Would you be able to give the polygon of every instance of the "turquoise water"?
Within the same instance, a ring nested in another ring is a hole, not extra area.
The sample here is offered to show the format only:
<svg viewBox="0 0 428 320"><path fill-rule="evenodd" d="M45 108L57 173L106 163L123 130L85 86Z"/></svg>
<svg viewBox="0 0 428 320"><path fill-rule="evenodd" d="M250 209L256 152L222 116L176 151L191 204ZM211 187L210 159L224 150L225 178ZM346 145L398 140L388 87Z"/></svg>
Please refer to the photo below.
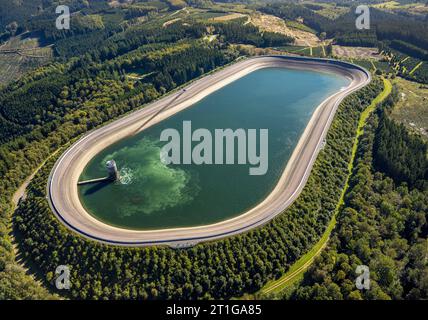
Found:
<svg viewBox="0 0 428 320"><path fill-rule="evenodd" d="M331 74L278 68L269 68L256 71L232 83L213 93L191 107L132 137L124 139L108 147L91 160L80 177L81 181L106 175L105 162L110 159L115 159L122 176L122 182L96 184L79 187L80 199L87 210L93 215L104 222L117 226L134 229L149 229L199 225L213 223L239 215L263 200L275 186L316 107L326 98L349 84L349 80L343 77ZM160 160L160 148L166 143L159 141L161 130L168 128L174 128L181 132L185 120L191 120L192 129L205 128L210 130L214 137L214 129L269 129L269 168L265 175L249 175L249 169L253 165L184 165L164 165Z"/></svg>

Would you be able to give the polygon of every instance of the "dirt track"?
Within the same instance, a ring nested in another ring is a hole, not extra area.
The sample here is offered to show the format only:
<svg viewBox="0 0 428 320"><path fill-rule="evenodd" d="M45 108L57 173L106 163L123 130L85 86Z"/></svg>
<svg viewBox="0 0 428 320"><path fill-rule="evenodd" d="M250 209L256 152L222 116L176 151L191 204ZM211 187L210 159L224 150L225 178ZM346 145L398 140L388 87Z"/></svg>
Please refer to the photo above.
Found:
<svg viewBox="0 0 428 320"><path fill-rule="evenodd" d="M198 242L216 239L240 233L264 224L283 211L297 198L304 186L337 108L342 99L370 82L370 76L365 70L347 63L329 60L278 56L265 56L242 61L192 83L183 90L172 94L112 123L93 131L71 146L58 160L51 173L47 188L49 202L55 214L67 227L88 238L117 245L140 246L160 244L175 246L187 246ZM88 162L98 153L109 145L129 135L144 129L192 105L206 96L246 74L265 67L283 67L302 70L314 70L322 72L336 73L351 79L350 85L328 98L318 106L297 145L277 185L268 197L252 209L236 217L213 224L203 226L142 231L117 228L106 224L96 219L86 212L79 200L77 185L80 174ZM142 124L156 113L160 113L146 125L141 128Z"/></svg>

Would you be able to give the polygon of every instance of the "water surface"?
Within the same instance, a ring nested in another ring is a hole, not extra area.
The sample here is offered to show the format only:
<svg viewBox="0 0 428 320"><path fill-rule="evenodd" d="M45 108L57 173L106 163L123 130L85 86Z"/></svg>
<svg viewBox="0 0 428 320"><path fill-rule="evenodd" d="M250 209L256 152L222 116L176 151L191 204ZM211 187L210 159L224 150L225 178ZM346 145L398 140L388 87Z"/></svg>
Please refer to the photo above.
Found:
<svg viewBox="0 0 428 320"><path fill-rule="evenodd" d="M256 71L218 90L192 106L136 135L113 144L93 158L82 173L81 180L106 176L105 162L111 159L115 160L121 172L122 182L88 185L79 187L80 198L84 206L92 215L109 224L126 228L141 229L167 228L185 226L193 226L213 223L236 216L253 207L267 196L275 186L316 107L326 98L349 84L349 80L341 76L311 71L302 71L279 68L269 68ZM269 169L265 175L257 176L249 175L249 165L164 165L159 158L160 148L166 143L159 141L161 131L166 128L174 128L182 132L182 123L187 120L191 120L193 130L200 128L207 128L214 134L214 129L230 128L234 130L239 128L248 129L269 129Z"/></svg>

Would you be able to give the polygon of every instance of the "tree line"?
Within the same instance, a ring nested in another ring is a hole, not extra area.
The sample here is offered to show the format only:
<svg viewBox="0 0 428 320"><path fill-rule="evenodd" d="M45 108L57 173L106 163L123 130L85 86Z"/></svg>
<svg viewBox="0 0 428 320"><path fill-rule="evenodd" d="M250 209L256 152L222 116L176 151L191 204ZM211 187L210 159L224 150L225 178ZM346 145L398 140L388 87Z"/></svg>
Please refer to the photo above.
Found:
<svg viewBox="0 0 428 320"><path fill-rule="evenodd" d="M63 50L53 63L26 74L18 80L0 89L0 129L1 133L0 160L0 173L3 179L0 183L1 200L0 207L0 298L50 297L48 293L26 276L24 270L16 265L9 235L9 229L12 207L10 200L14 191L35 168L54 151L69 143L87 131L121 115L136 109L165 93L190 80L236 59L239 53L231 47L220 42L208 43L202 39L207 27L199 22L192 25L174 24L164 28L160 27L157 20L138 25L126 24L121 32L112 32L108 28L87 32L93 36L86 38L86 34L70 36L70 45L58 45L58 50ZM138 77L130 77L129 73L137 72ZM63 40L57 39L56 45ZM71 59L62 59L68 55ZM82 47L82 52L76 49Z"/></svg>
<svg viewBox="0 0 428 320"><path fill-rule="evenodd" d="M283 298L300 299L428 299L428 245L427 241L428 231L428 190L425 179L417 164L420 160L420 148L422 141L410 142L408 133L403 131L403 127L388 118L387 112L394 100L390 99L379 113L371 116L358 148L356 162L350 182L350 188L345 198L345 204L339 212L337 224L327 247L305 274L304 279L291 294L286 294ZM369 266L370 278L370 290L358 290L355 283L357 276L356 269L359 264ZM404 181L413 178L413 173L406 170L414 166L419 179L424 179L425 184L419 184L418 188ZM379 149L379 140L384 144L386 139L389 144L390 153ZM391 166L407 166L406 169L399 167L398 172L387 168ZM396 162L400 156L403 160L400 164ZM376 166L382 163L381 172Z"/></svg>
<svg viewBox="0 0 428 320"><path fill-rule="evenodd" d="M294 20L298 18L303 18L304 24L314 29L319 33L325 32L328 38L335 38L336 43L344 45L375 46L381 41L391 41L398 40L403 41L420 48L428 48L428 22L409 16L405 16L379 10L375 8L370 8L370 16L371 26L370 30L356 30L355 23L356 15L354 6L350 7L348 12L334 19L330 19L323 16L303 5L291 3L275 3L260 6L259 10L285 19Z"/></svg>
<svg viewBox="0 0 428 320"><path fill-rule="evenodd" d="M421 186L428 181L428 161L427 157L428 151L428 146L420 137L410 134L402 124L398 124L393 120L389 119L385 114L381 115L377 131L374 146L374 152L376 168L380 171L385 173L399 183L406 182L409 186L413 187L417 185Z"/></svg>
<svg viewBox="0 0 428 320"><path fill-rule="evenodd" d="M221 34L224 38L226 42L235 43L250 44L259 47L263 47L282 46L290 44L294 41L294 38L278 33L270 32L266 32L260 33L257 27L253 25L249 24L244 25L242 22L230 22L228 23L214 24L215 30Z"/></svg>

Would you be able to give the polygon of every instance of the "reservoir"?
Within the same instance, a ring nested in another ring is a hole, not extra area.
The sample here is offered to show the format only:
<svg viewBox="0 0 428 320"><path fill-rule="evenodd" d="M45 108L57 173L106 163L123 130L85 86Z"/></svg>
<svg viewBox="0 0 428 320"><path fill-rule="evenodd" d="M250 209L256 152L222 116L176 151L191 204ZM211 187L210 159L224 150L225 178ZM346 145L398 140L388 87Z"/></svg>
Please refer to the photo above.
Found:
<svg viewBox="0 0 428 320"><path fill-rule="evenodd" d="M105 162L114 159L120 172L121 180L113 183L107 182L79 186L79 197L86 210L96 218L108 224L124 228L143 230L195 226L214 223L237 216L258 204L273 190L316 107L325 99L350 83L349 79L335 74L279 68L264 68L251 73L214 92L192 106L139 133L111 145L96 155L88 164L82 173L80 180L92 179L106 176ZM268 152L268 169L265 175L249 175L250 164L210 165L181 164L165 165L160 161L160 151L165 142L160 142L160 134L165 129L174 128L181 132L184 121L191 121L192 129L205 128L214 134L215 129L269 129Z"/></svg>

